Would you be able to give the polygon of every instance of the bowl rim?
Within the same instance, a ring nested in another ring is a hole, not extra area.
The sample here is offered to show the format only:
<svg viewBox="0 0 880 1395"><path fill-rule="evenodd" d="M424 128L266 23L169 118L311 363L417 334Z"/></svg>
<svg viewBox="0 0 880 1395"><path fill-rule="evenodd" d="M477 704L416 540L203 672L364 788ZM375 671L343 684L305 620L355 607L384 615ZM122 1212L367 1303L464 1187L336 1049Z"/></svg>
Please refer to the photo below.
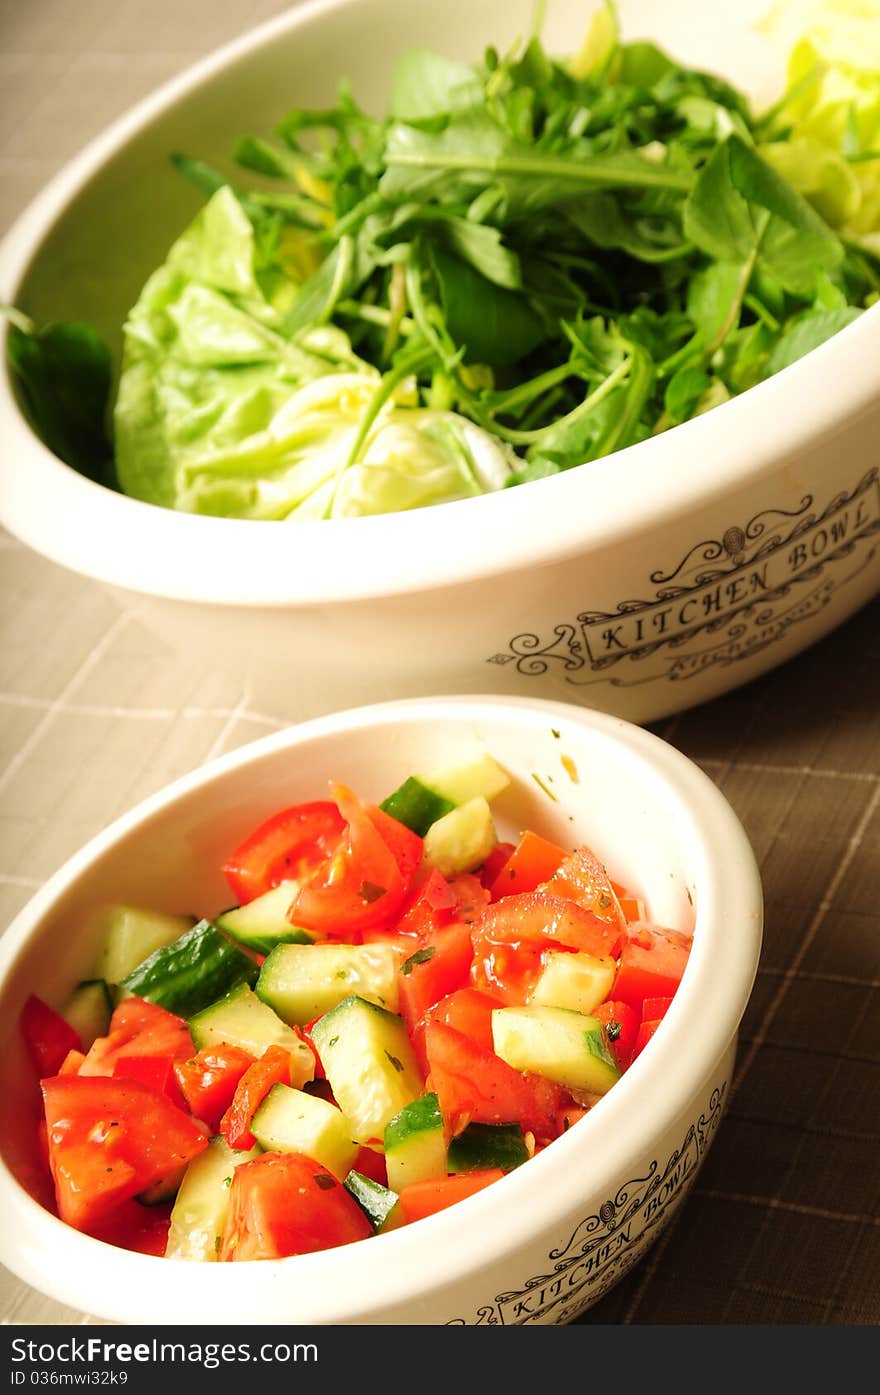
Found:
<svg viewBox="0 0 880 1395"><path fill-rule="evenodd" d="M78 474L43 446L21 412L6 362L0 365L0 415L8 447L0 460L0 520L28 546L74 571L139 594L220 606L300 607L436 590L533 566L561 562L588 551L608 549L634 534L632 500L640 500L640 517L659 527L712 504L794 463L800 450L877 403L880 374L880 303L804 358L707 414L600 460L522 487L396 514L347 519L298 521L295 548L278 524L184 514L121 495ZM106 128L60 171L28 206L0 244L0 296L13 304L42 243L76 195L152 121L238 62L333 12L382 0L311 0L234 38L167 81ZM44 498L55 496L55 508L43 508ZM835 377L835 393L826 391L829 377Z"/></svg>
<svg viewBox="0 0 880 1395"><path fill-rule="evenodd" d="M652 733L616 717L564 703L487 695L401 699L318 717L251 742L190 772L135 806L78 850L25 905L0 940L0 983L5 983L59 897L116 845L159 812L253 764L327 736L361 734L402 723L509 721L526 733L551 726L591 747L612 746L639 778L658 786L665 810L676 819L696 897L696 935L687 970L667 1016L650 1045L597 1108L528 1164L445 1212L363 1243L285 1260L202 1266L194 1286L191 1264L130 1253L78 1233L48 1212L25 1191L0 1157L0 1197L8 1222L0 1233L0 1261L31 1285L76 1308L91 1294L98 1316L130 1322L368 1322L395 1304L424 1302L432 1291L451 1288L458 1273L508 1257L588 1197L615 1192L621 1176L695 1100L713 1070L735 1040L757 971L763 919L761 878L751 845L734 811L715 784L690 759ZM578 1178L578 1161L588 1156L593 1177L587 1187ZM296 1284L301 1311L292 1315L290 1293ZM147 1302L154 1307L150 1319L142 1317ZM598 1138L598 1158L589 1151Z"/></svg>

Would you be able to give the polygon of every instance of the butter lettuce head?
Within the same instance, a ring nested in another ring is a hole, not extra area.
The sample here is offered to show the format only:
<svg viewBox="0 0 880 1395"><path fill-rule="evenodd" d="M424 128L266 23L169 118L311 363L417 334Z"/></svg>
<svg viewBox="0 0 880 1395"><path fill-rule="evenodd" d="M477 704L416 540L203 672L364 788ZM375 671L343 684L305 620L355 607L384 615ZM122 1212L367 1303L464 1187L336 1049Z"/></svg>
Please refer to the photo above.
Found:
<svg viewBox="0 0 880 1395"><path fill-rule="evenodd" d="M214 194L147 283L126 321L123 363L114 416L117 474L122 491L145 501L189 512L255 519L350 516L403 510L501 488L519 461L500 442L456 414L417 408L414 382L403 381L379 411L365 439L359 443L361 425L383 383L379 371L356 356L345 333L333 325L316 326L291 337L285 331L285 318L297 286L274 265L265 266L251 223L232 191L224 187Z"/></svg>
<svg viewBox="0 0 880 1395"><path fill-rule="evenodd" d="M786 81L790 96L781 115L791 128L790 139L761 145L761 154L811 202L828 222L845 236L880 254L880 153L880 118L880 11L875 0L818 0L789 14L790 6L778 5L768 21L768 32L783 35L795 23L800 31L790 51Z"/></svg>

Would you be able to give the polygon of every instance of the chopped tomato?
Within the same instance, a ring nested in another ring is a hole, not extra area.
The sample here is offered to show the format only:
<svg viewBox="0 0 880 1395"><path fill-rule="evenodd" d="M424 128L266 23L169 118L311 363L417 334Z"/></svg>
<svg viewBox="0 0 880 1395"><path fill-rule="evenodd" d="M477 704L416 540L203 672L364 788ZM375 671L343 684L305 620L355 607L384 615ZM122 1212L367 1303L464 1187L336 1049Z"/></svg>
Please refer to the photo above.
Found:
<svg viewBox="0 0 880 1395"><path fill-rule="evenodd" d="M172 1061L193 1056L194 1049L187 1024L184 1020L159 1006L137 997L121 1000L111 1016L108 1035L94 1040L79 1070L82 1076L113 1075L117 1061L124 1056L164 1056Z"/></svg>
<svg viewBox="0 0 880 1395"><path fill-rule="evenodd" d="M405 874L411 863L413 844L394 835L395 847L390 847L371 812L345 786L333 785L332 790L339 810L348 827L334 855L302 887L291 908L291 919L304 928L335 938L350 939L366 930L388 926L401 909L409 890L414 868ZM392 824L402 828L395 820L383 815ZM418 838L407 830L410 839Z"/></svg>
<svg viewBox="0 0 880 1395"><path fill-rule="evenodd" d="M367 1146L363 1146L359 1149L351 1169L387 1188L388 1182L384 1152Z"/></svg>
<svg viewBox="0 0 880 1395"><path fill-rule="evenodd" d="M654 1020L643 1020L639 1027L633 1052L632 1060L635 1060L651 1039L661 1023L662 1018Z"/></svg>
<svg viewBox="0 0 880 1395"><path fill-rule="evenodd" d="M334 854L345 831L345 820L334 802L323 800L304 803L282 810L260 824L226 860L223 871L238 902L244 904L287 880L299 881L312 875L318 867Z"/></svg>
<svg viewBox="0 0 880 1395"><path fill-rule="evenodd" d="M250 1130L253 1115L273 1085L278 1083L291 1084L291 1054L279 1046L270 1046L259 1060L254 1061L242 1074L235 1088L231 1103L222 1117L220 1129L231 1149L248 1150L254 1146L255 1140Z"/></svg>
<svg viewBox="0 0 880 1395"><path fill-rule="evenodd" d="M676 931L644 922L638 922L628 927L626 938L620 957L618 970L611 994L613 999L628 1002L641 1017L642 1002L647 998L667 998L673 996L686 966L690 947L690 939Z"/></svg>
<svg viewBox="0 0 880 1395"><path fill-rule="evenodd" d="M349 1193L323 1166L300 1154L268 1152L235 1168L230 1191L227 1219L219 1252L220 1261L273 1259L331 1248L371 1236L372 1228L360 1206Z"/></svg>
<svg viewBox="0 0 880 1395"><path fill-rule="evenodd" d="M395 818L375 805L365 805L366 813L385 844L392 853L408 890L422 860L424 848L423 839L412 830Z"/></svg>
<svg viewBox="0 0 880 1395"><path fill-rule="evenodd" d="M603 865L588 848L582 846L567 856L542 888L548 892L566 897L581 906L596 919L596 945L588 951L599 956L614 956L618 953L626 928L626 922L619 905L610 879Z"/></svg>
<svg viewBox="0 0 880 1395"><path fill-rule="evenodd" d="M592 1015L603 1024L607 1041L620 1069L625 1070L631 1061L639 1026L639 1017L637 1012L625 1002L609 1000L593 1010Z"/></svg>
<svg viewBox="0 0 880 1395"><path fill-rule="evenodd" d="M24 1004L20 1018L20 1028L29 1054L40 1078L51 1076L57 1072L71 1050L81 1050L83 1044L78 1034L63 1017L47 1005L41 998L31 993Z"/></svg>
<svg viewBox="0 0 880 1395"><path fill-rule="evenodd" d="M452 1175L411 1184L402 1189L400 1195L401 1214L405 1223L410 1223L443 1210L457 1202L480 1191L506 1175L499 1167Z"/></svg>
<svg viewBox="0 0 880 1395"><path fill-rule="evenodd" d="M531 831L526 830L507 861L503 864L490 888L492 899L497 900L506 895L532 891L552 877L568 855L566 851Z"/></svg>
<svg viewBox="0 0 880 1395"><path fill-rule="evenodd" d="M657 997L655 998L646 998L642 1005L642 1021L659 1021L664 1017L673 1001L672 997Z"/></svg>
<svg viewBox="0 0 880 1395"><path fill-rule="evenodd" d="M473 956L473 946L467 924L454 924L437 930L402 964L398 974L399 1010L411 1031L431 1006L456 989L466 984Z"/></svg>
<svg viewBox="0 0 880 1395"><path fill-rule="evenodd" d="M456 905L455 893L438 869L431 869L427 876L411 893L394 928L395 935L425 938L441 927L450 923L453 917Z"/></svg>
<svg viewBox="0 0 880 1395"><path fill-rule="evenodd" d="M480 870L479 875L481 883L486 890L490 890L500 871L514 851L516 845L507 841L503 841L496 844Z"/></svg>
<svg viewBox="0 0 880 1395"><path fill-rule="evenodd" d="M485 1050L494 1053L494 1046L492 1030L492 1011L503 1004L500 999L470 987L463 987L444 998L430 1012L431 1019L442 1023L460 1032Z"/></svg>
<svg viewBox="0 0 880 1395"><path fill-rule="evenodd" d="M167 1056L142 1056L126 1055L119 1058L114 1067L113 1076L133 1079L168 1096L178 1108L187 1109L186 1103L178 1087L173 1071L173 1060Z"/></svg>
<svg viewBox="0 0 880 1395"><path fill-rule="evenodd" d="M490 900L490 894L476 874L468 873L459 873L450 880L449 888L455 900L454 919L470 925L477 921Z"/></svg>
<svg viewBox="0 0 880 1395"><path fill-rule="evenodd" d="M85 1059L85 1053L74 1048L68 1052L57 1072L61 1075L77 1074L81 1066Z"/></svg>
<svg viewBox="0 0 880 1395"><path fill-rule="evenodd" d="M50 1164L60 1218L78 1229L88 1231L103 1223L121 1203L130 1199L193 1158L207 1145L208 1137L204 1129L160 1093L132 1080L79 1075L52 1077L42 1082Z"/></svg>
<svg viewBox="0 0 880 1395"><path fill-rule="evenodd" d="M457 1134L471 1121L485 1123L518 1123L541 1139L556 1137L557 1117L565 1096L561 1087L541 1077L518 1072L497 1056L450 1026L428 1019L425 1024L425 1048L430 1070L430 1083L437 1095L444 1121L451 1135Z"/></svg>
<svg viewBox="0 0 880 1395"><path fill-rule="evenodd" d="M121 1204L103 1224L90 1232L96 1239L139 1253L160 1257L164 1256L167 1245L172 1202L153 1205L144 1205L135 1200L130 1200Z"/></svg>
<svg viewBox="0 0 880 1395"><path fill-rule="evenodd" d="M488 906L472 928L474 960L471 976L474 987L500 996L509 1004L523 1004L541 970L543 953L549 949L568 949L585 951L598 957L613 953L609 943L616 949L617 935L609 935L608 927L597 919L589 909L550 892L536 892L507 897Z"/></svg>
<svg viewBox="0 0 880 1395"><path fill-rule="evenodd" d="M194 1116L204 1122L212 1132L217 1132L223 1115L232 1103L236 1088L245 1071L254 1063L254 1057L239 1047L224 1043L217 1046L205 1048L189 1059L176 1062L173 1067L178 1086L187 1105Z"/></svg>

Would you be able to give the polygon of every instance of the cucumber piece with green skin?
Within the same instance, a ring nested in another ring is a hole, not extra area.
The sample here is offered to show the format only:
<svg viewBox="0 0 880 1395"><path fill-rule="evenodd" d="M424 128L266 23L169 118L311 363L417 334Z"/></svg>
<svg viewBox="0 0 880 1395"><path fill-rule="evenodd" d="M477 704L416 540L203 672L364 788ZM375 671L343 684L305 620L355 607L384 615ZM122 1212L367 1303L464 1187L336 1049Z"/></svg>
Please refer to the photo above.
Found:
<svg viewBox="0 0 880 1395"><path fill-rule="evenodd" d="M259 1156L262 1150L258 1147L245 1151L231 1150L222 1137L216 1137L188 1164L172 1210L165 1257L191 1261L216 1261L226 1221L232 1176L236 1167Z"/></svg>
<svg viewBox="0 0 880 1395"><path fill-rule="evenodd" d="M398 1192L409 1184L444 1177L447 1173L447 1148L444 1127L438 1099L436 1093L428 1093L408 1104L388 1122L384 1132L385 1159L389 1187Z"/></svg>
<svg viewBox="0 0 880 1395"><path fill-rule="evenodd" d="M310 1031L334 1097L352 1125L355 1140L360 1143L382 1138L387 1124L405 1106L423 1093L422 1078L403 1020L394 1014L353 994L318 1020Z"/></svg>
<svg viewBox="0 0 880 1395"><path fill-rule="evenodd" d="M265 1151L301 1153L319 1163L341 1181L345 1179L359 1150L359 1145L353 1141L351 1125L340 1109L326 1100L282 1084L275 1084L253 1115L251 1130L256 1140Z"/></svg>
<svg viewBox="0 0 880 1395"><path fill-rule="evenodd" d="M450 1142L448 1153L448 1173L460 1173L491 1168L499 1168L505 1172L512 1170L528 1160L530 1155L519 1124L495 1124L471 1123Z"/></svg>
<svg viewBox="0 0 880 1395"><path fill-rule="evenodd" d="M160 948L124 977L120 985L125 992L146 999L181 1017L187 1017L198 1012L242 982L253 983L260 972L257 963L217 930L209 920L202 920L171 944Z"/></svg>
<svg viewBox="0 0 880 1395"><path fill-rule="evenodd" d="M447 878L463 872L470 872L481 866L497 844L498 839L490 806L484 796L478 795L459 806L430 826L424 838L424 857Z"/></svg>
<svg viewBox="0 0 880 1395"><path fill-rule="evenodd" d="M195 917L172 915L125 905L113 905L99 911L99 932L103 937L103 948L97 974L109 984L119 984L133 970L157 950L175 941L195 924Z"/></svg>
<svg viewBox="0 0 880 1395"><path fill-rule="evenodd" d="M510 777L490 754L484 753L468 761L418 777L430 790L457 806L462 805L479 795L490 802L506 789L511 783Z"/></svg>
<svg viewBox="0 0 880 1395"><path fill-rule="evenodd" d="M80 1037L83 1052L87 1052L97 1038L107 1035L114 1002L109 985L102 979L85 980L77 985L64 1007L61 1014Z"/></svg>
<svg viewBox="0 0 880 1395"><path fill-rule="evenodd" d="M352 1169L344 1181L344 1186L359 1204L373 1227L374 1232L378 1233L393 1229L402 1223L398 1194L392 1190Z"/></svg>
<svg viewBox="0 0 880 1395"><path fill-rule="evenodd" d="M327 942L313 945L278 945L269 955L261 968L255 991L286 1023L303 1025L328 1012L352 993L395 1013L398 1003L397 971L399 955L389 943L354 945Z"/></svg>
<svg viewBox="0 0 880 1395"><path fill-rule="evenodd" d="M618 968L613 958L595 956L585 952L549 951L543 957L543 967L529 995L528 1003L565 1008L588 1015L609 998Z"/></svg>
<svg viewBox="0 0 880 1395"><path fill-rule="evenodd" d="M313 936L289 921L287 913L299 890L299 882L285 881L248 903L225 911L215 919L217 928L257 953L268 954L277 944L288 943L311 944Z"/></svg>
<svg viewBox="0 0 880 1395"><path fill-rule="evenodd" d="M534 1072L568 1087L602 1095L620 1078L620 1071L606 1043L601 1024L595 1018L563 1008L529 1005L524 1007L499 1008L492 1011L492 1030L495 1053L516 1070Z"/></svg>
<svg viewBox="0 0 880 1395"><path fill-rule="evenodd" d="M424 836L430 826L454 808L454 802L440 795L425 784L417 776L411 776L380 804L380 808L419 835Z"/></svg>
<svg viewBox="0 0 880 1395"><path fill-rule="evenodd" d="M314 1077L314 1055L305 1041L276 1015L268 1005L260 1001L248 984L241 984L224 997L190 1018L188 1026L197 1051L223 1044L237 1046L259 1059L270 1046L280 1046L291 1054L291 1083L298 1087Z"/></svg>

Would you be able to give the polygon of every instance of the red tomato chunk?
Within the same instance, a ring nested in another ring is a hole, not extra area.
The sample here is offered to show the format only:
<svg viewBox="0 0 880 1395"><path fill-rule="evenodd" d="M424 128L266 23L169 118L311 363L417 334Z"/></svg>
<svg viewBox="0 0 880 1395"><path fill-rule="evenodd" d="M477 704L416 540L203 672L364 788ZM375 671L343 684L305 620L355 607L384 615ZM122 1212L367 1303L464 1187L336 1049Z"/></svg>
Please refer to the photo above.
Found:
<svg viewBox="0 0 880 1395"><path fill-rule="evenodd" d="M236 1168L230 1189L228 1214L218 1258L222 1261L273 1259L302 1254L343 1245L372 1235L372 1228L360 1206L325 1168L299 1153L267 1153Z"/></svg>

